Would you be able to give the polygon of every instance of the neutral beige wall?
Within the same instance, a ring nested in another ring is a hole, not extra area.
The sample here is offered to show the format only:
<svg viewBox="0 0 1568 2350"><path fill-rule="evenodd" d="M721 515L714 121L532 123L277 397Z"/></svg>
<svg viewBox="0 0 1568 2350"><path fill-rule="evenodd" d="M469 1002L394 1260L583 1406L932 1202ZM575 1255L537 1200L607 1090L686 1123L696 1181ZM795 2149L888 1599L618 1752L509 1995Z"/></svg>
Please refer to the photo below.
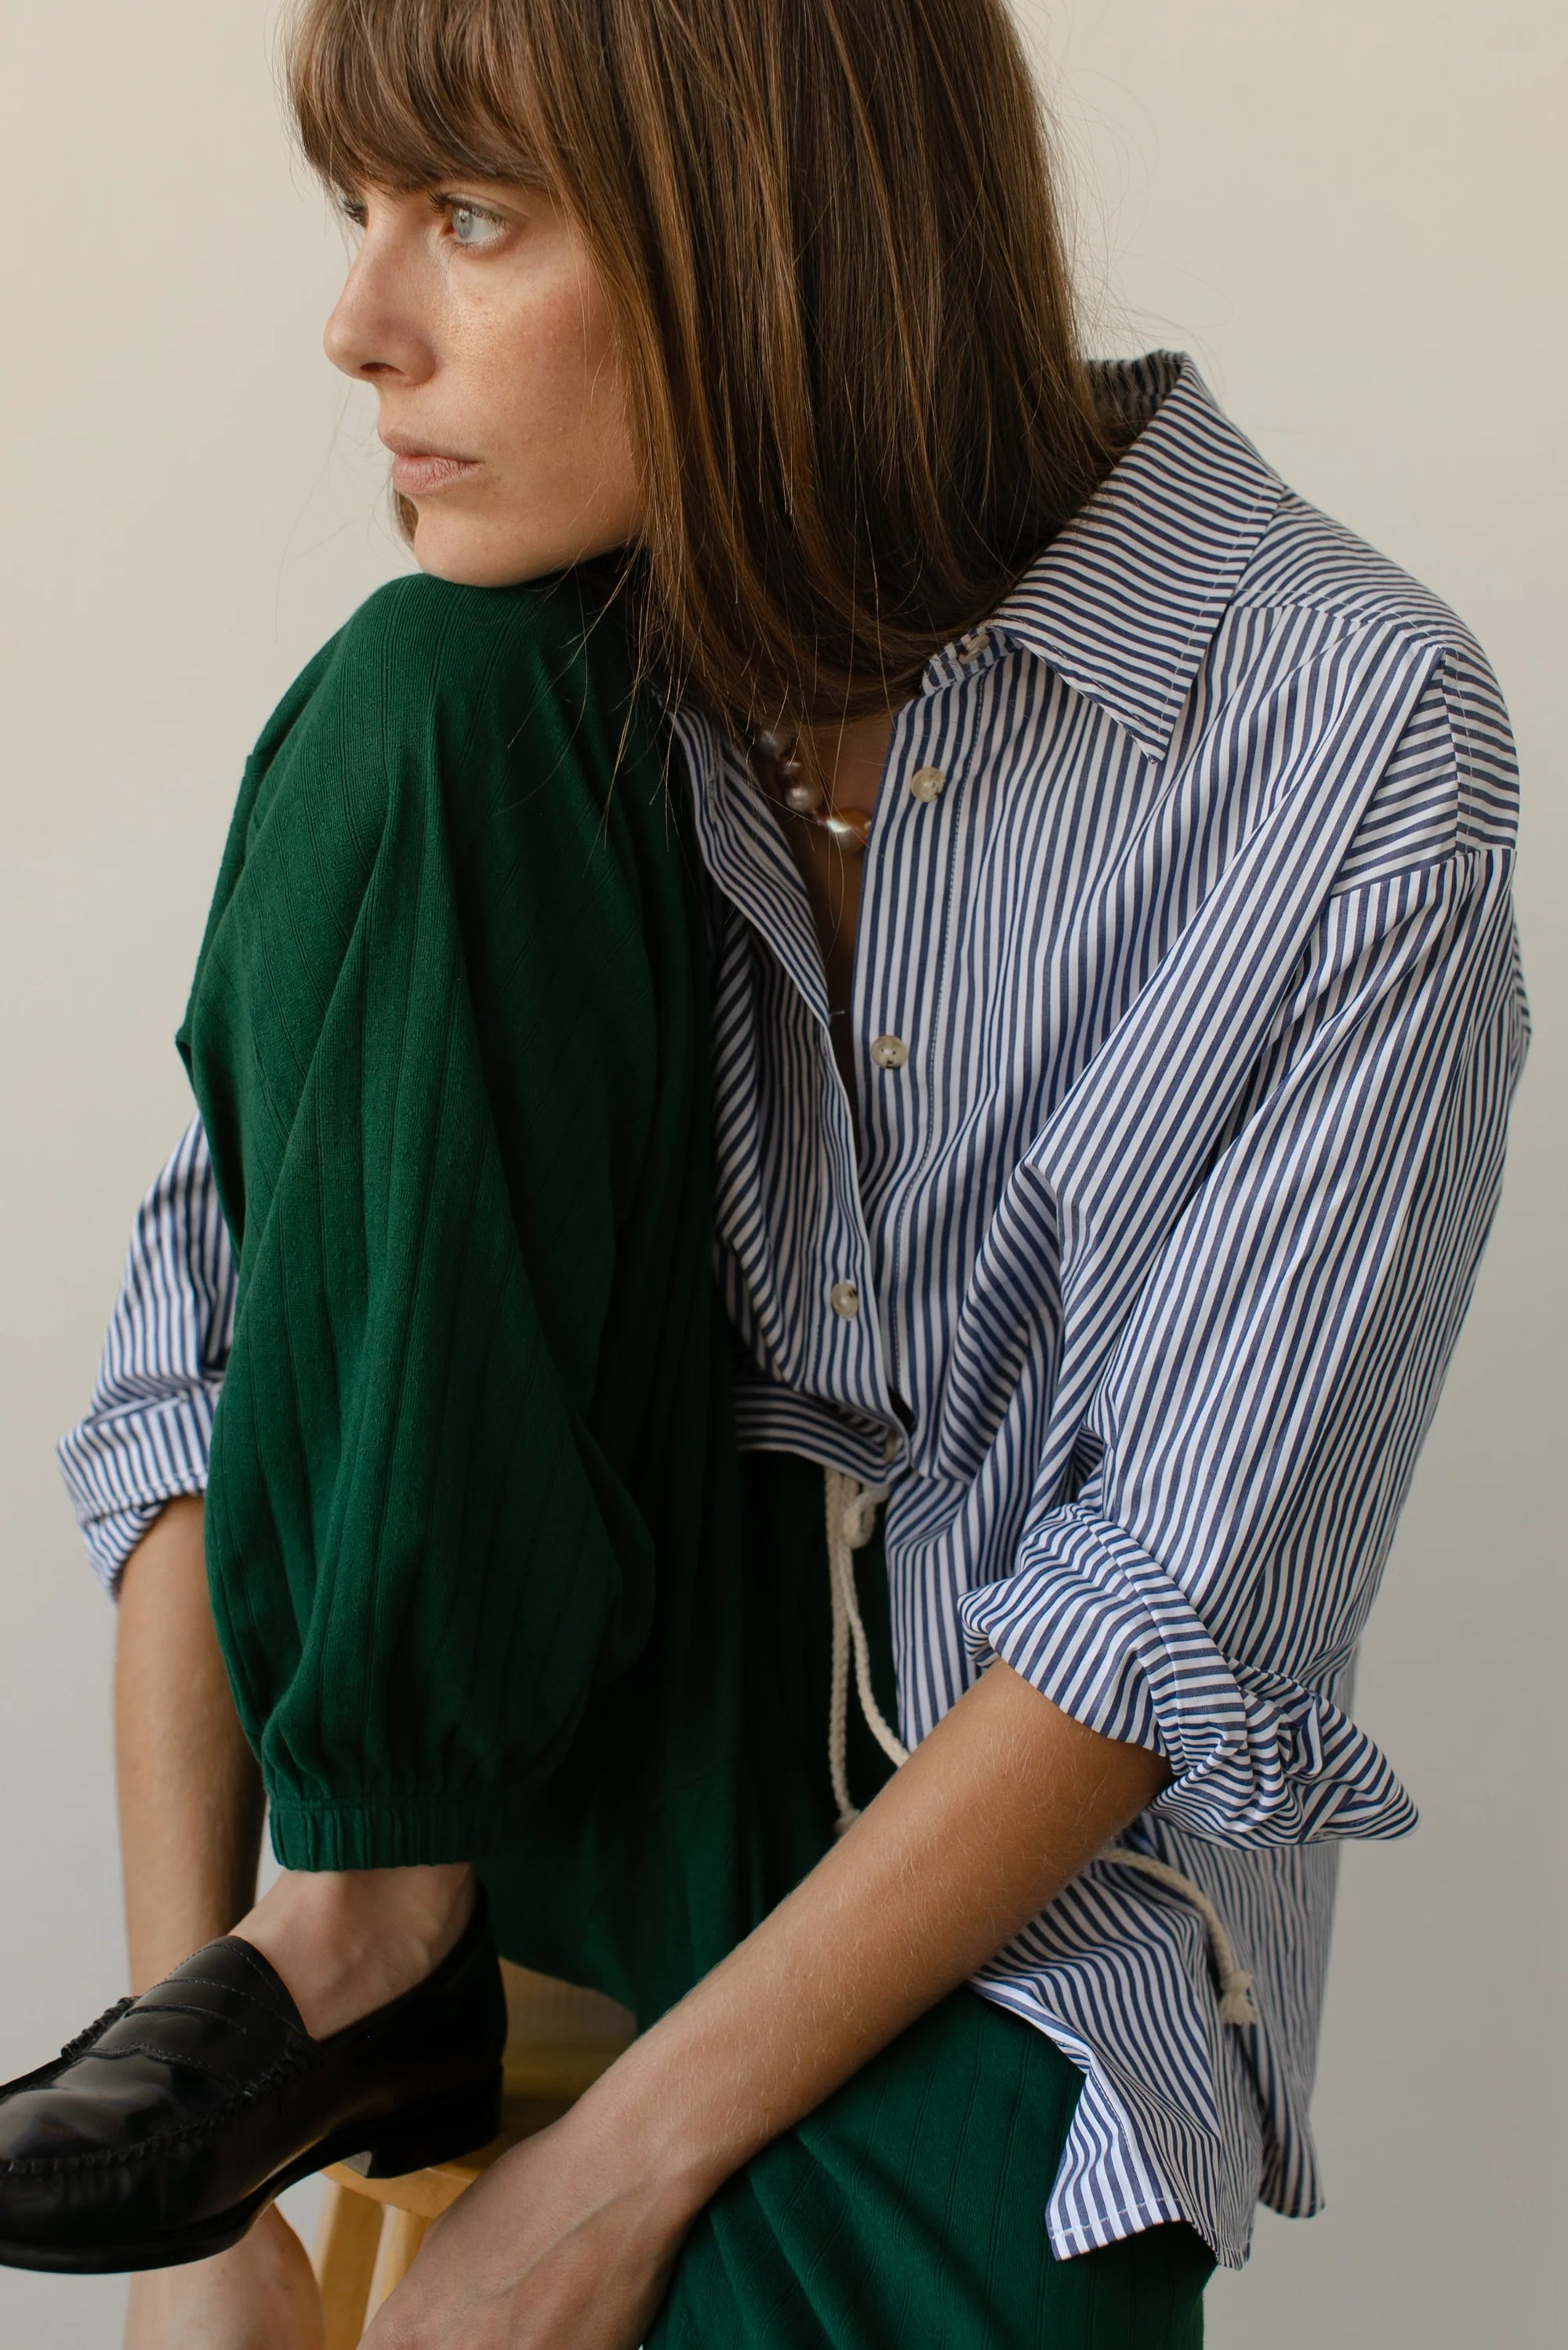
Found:
<svg viewBox="0 0 1568 2350"><path fill-rule="evenodd" d="M1561 706L1564 513L1561 130L1568 109L1568 44L1558 0L1025 0L1056 88L1104 348L1181 343L1290 479L1445 592L1489 644L1514 711L1527 772L1524 941L1539 1027L1502 1217L1369 1639L1360 1708L1426 1808L1414 1841L1349 1855L1317 2113L1332 2207L1309 2226L1264 2221L1251 2271L1211 2294L1216 2350L1544 2349L1562 2338L1552 2237L1563 2204L1561 2046L1556 1604L1563 1346L1564 768ZM85 1398L134 1201L187 1115L171 1041L241 759L269 702L319 639L399 557L381 520L369 425L317 354L339 252L318 201L292 172L276 126L265 0L6 0L0 19L0 151L5 158L0 463L5 597L0 733L0 1432L5 1539L0 1555L0 2076L35 2060L118 1992L120 1976L105 1720L111 1618L86 1575L49 1455ZM111 2350L119 2286L0 2275L0 2345L28 2350Z"/></svg>

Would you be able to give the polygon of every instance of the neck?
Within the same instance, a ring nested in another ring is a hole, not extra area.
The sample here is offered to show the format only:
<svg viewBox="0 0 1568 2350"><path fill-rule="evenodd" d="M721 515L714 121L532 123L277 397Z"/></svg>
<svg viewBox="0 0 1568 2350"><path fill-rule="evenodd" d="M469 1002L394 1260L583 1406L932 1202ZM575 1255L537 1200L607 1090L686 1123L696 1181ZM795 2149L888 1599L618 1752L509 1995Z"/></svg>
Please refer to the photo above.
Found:
<svg viewBox="0 0 1568 2350"><path fill-rule="evenodd" d="M874 808L895 714L891 709L860 717L802 730L810 745L828 803L836 810L870 813Z"/></svg>

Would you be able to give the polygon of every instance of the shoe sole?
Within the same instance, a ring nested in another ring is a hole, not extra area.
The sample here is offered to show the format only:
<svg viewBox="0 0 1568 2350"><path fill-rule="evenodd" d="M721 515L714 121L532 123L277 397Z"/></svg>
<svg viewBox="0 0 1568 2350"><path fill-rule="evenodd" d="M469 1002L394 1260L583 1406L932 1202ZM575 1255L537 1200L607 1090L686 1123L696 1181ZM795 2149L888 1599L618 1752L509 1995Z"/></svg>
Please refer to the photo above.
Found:
<svg viewBox="0 0 1568 2350"><path fill-rule="evenodd" d="M317 2143L233 2208L185 2229L146 2240L85 2247L63 2247L0 2241L0 2265L54 2273L93 2274L135 2272L181 2265L212 2257L240 2241L259 2214L286 2189L333 2164L352 2161L369 2178L389 2178L454 2159L489 2144L500 2131L502 2077L499 2068L485 2083L389 2116L367 2147L365 2126L356 2125Z"/></svg>

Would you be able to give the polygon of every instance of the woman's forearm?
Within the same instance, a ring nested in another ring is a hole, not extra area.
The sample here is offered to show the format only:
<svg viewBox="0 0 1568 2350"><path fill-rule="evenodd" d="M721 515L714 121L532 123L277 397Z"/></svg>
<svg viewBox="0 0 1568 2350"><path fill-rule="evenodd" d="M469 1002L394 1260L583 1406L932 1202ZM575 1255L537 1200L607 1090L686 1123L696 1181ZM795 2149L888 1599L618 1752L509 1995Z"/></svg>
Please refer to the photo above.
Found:
<svg viewBox="0 0 1568 2350"><path fill-rule="evenodd" d="M626 2161L665 2180L693 2211L752 2154L805 2115L902 2030L988 1960L1154 1797L1169 1775L1158 1754L1107 1740L1073 1721L1003 1664L996 1663L927 1738L832 1852L740 1947L635 2045L586 2097L573 2119Z"/></svg>
<svg viewBox="0 0 1568 2350"><path fill-rule="evenodd" d="M264 1806L259 1774L238 1720L213 1624L204 1564L202 1501L183 1498L170 1502L128 1561L120 1589L115 1684L115 1743L130 1980L138 1992L158 1980L202 1943L228 1930L253 1901Z"/></svg>

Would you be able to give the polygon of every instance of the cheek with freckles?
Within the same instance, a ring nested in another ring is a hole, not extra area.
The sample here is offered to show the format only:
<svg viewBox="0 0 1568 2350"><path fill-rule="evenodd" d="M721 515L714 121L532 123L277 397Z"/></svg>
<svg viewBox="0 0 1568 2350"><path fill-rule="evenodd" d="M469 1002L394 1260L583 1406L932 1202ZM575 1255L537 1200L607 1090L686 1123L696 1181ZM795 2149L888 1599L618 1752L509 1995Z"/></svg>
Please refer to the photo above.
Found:
<svg viewBox="0 0 1568 2350"><path fill-rule="evenodd" d="M623 387L604 304L576 270L511 302L493 292L446 321L442 408L457 438L483 453L483 464L472 481L419 503L414 550L421 566L438 576L473 585L512 584L606 552L635 536L641 503L626 425Z"/></svg>

